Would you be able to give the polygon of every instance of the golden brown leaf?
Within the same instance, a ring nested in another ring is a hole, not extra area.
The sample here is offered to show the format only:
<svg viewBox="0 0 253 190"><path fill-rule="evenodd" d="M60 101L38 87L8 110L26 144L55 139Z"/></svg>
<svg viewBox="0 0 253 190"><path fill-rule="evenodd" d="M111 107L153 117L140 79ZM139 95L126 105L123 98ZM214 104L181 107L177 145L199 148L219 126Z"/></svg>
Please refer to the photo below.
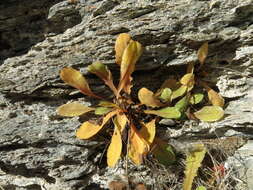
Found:
<svg viewBox="0 0 253 190"><path fill-rule="evenodd" d="M126 125L128 121L128 119L126 115L122 113L118 113L117 116L117 120L119 124L120 129L121 133L125 128Z"/></svg>
<svg viewBox="0 0 253 190"><path fill-rule="evenodd" d="M113 82L112 74L111 73L107 66L103 64L100 62L96 62L92 63L92 64L88 66L88 71L95 74L96 75L103 80L108 87L113 91L115 95L117 94L117 90L114 85Z"/></svg>
<svg viewBox="0 0 253 190"><path fill-rule="evenodd" d="M222 96L212 89L211 88L207 88L208 96L209 99L212 104L212 105L217 106L223 107L224 106L224 102L225 102Z"/></svg>
<svg viewBox="0 0 253 190"><path fill-rule="evenodd" d="M146 142L148 142L149 145L151 145L155 137L156 128L155 121L156 121L154 118L153 120L147 123L143 123L142 126L141 130L139 131L140 135L144 138Z"/></svg>
<svg viewBox="0 0 253 190"><path fill-rule="evenodd" d="M140 43L136 41L131 40L130 42L124 51L122 58L122 60L120 70L120 80L118 88L118 96L122 89L124 89L128 94L130 93L131 79L131 75L133 72L135 68L135 65L142 53L142 47Z"/></svg>
<svg viewBox="0 0 253 190"><path fill-rule="evenodd" d="M120 131L121 127L118 122L116 117L116 119L114 119L114 132L112 137L111 142L108 148L107 153L107 163L109 167L114 167L117 162L119 159L121 155L122 147L122 142L121 135Z"/></svg>
<svg viewBox="0 0 253 190"><path fill-rule="evenodd" d="M117 37L115 45L116 62L119 66L121 64L122 58L123 53L131 39L130 35L126 33L122 33Z"/></svg>
<svg viewBox="0 0 253 190"><path fill-rule="evenodd" d="M78 116L83 114L94 110L95 108L88 107L84 105L77 102L73 102L71 103L65 104L59 107L58 106L57 112L59 115L64 116L71 117Z"/></svg>
<svg viewBox="0 0 253 190"><path fill-rule="evenodd" d="M79 89L82 93L86 95L91 96L98 98L100 98L91 91L88 84L86 80L80 72L72 68L68 67L67 68L63 68L60 73L60 76L63 81L73 87Z"/></svg>
<svg viewBox="0 0 253 190"><path fill-rule="evenodd" d="M146 88L141 88L138 92L138 98L141 103L147 105L145 106L154 107L161 107L163 105L154 95L152 91L151 91Z"/></svg>
<svg viewBox="0 0 253 190"><path fill-rule="evenodd" d="M194 63L192 62L190 62L187 67L187 73L193 73L194 71Z"/></svg>
<svg viewBox="0 0 253 190"><path fill-rule="evenodd" d="M203 44L199 49L197 55L201 65L203 65L207 57L208 53L208 43L207 42Z"/></svg>
<svg viewBox="0 0 253 190"><path fill-rule="evenodd" d="M88 71L92 73L97 75L100 78L105 81L112 80L112 75L110 71L107 66L103 64L100 62L96 62L92 63L92 64L88 66Z"/></svg>
<svg viewBox="0 0 253 190"><path fill-rule="evenodd" d="M128 155L130 158L135 164L140 165L143 161L143 157L147 154L149 150L149 146L147 142L144 139L139 133L135 126L131 125L130 134L130 143L129 148Z"/></svg>
<svg viewBox="0 0 253 190"><path fill-rule="evenodd" d="M89 122L89 121L83 123L79 129L77 130L76 134L77 138L82 139L87 139L93 136L98 133L109 120L111 118L118 113L118 110L115 110L111 112L106 115L103 119L103 121L101 125L97 125Z"/></svg>

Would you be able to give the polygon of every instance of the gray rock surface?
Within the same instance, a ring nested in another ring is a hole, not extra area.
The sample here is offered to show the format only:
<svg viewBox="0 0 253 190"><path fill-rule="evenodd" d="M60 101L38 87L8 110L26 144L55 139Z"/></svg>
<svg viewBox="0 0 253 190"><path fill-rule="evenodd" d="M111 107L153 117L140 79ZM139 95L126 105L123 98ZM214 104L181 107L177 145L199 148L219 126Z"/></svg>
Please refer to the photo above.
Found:
<svg viewBox="0 0 253 190"><path fill-rule="evenodd" d="M193 139L204 139L212 137L238 135L244 137L252 138L253 115L253 81L252 77L253 69L253 0L214 0L210 1L190 0L164 1L136 0L117 1L113 0L85 0L72 5L66 1L56 4L50 8L47 19L41 19L41 22L50 24L40 24L41 30L33 30L29 33L34 41L25 40L27 46L34 44L27 53L21 56L12 57L14 49L9 49L2 45L3 50L0 55L4 60L0 68L0 185L7 189L99 189L100 184L106 189L110 174L121 175L122 171L121 162L115 170L106 169L100 162L105 144L94 141L80 141L75 138L75 131L84 119L74 118L62 118L56 115L55 110L58 106L71 100L76 100L91 104L90 99L84 98L78 94L73 94L73 89L65 85L59 78L59 70L64 67L69 66L79 69L84 73L95 92L108 95L106 89L99 80L86 72L87 65L95 61L100 60L111 68L114 74L118 75L118 69L114 61L114 52L113 47L117 34L124 32L129 32L133 38L139 41L146 47L143 55L137 67L138 72L134 74L136 87L146 86L151 89L157 89L164 79L185 69L183 65L197 60L196 51L202 43L208 41L210 46L206 67L210 74L206 79L216 85L226 100L226 116L224 120L210 124L205 123L187 122L181 127L170 126L164 134L164 138ZM20 1L13 0L8 3L0 3L0 21L9 26L2 33L4 25L0 24L1 37L0 43L10 44L15 48L17 43L24 49L28 48L15 35L12 25L22 33L23 25L8 19L12 11L7 8L13 5L12 9L19 6ZM132 175L144 182L151 178L137 170ZM32 18L34 14L28 14L22 21ZM46 9L40 9L45 15L45 10L49 9L48 4ZM52 6L57 1L49 1ZM26 13L15 11L21 15ZM33 3L26 5L32 7ZM19 18L17 14L13 18Z"/></svg>

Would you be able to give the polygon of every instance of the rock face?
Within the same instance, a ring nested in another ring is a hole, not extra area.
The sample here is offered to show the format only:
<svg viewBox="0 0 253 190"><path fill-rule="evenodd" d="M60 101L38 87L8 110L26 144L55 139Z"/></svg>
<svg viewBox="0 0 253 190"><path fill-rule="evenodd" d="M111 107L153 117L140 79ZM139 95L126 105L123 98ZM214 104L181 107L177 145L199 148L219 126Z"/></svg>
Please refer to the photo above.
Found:
<svg viewBox="0 0 253 190"><path fill-rule="evenodd" d="M118 75L118 69L114 61L114 53L113 46L117 34L128 31L134 39L142 43L146 48L134 75L136 87L145 86L151 89L157 89L163 80L176 73L183 65L197 60L196 51L202 43L208 41L210 46L206 67L210 73L207 80L216 84L221 93L226 99L226 117L222 121L210 124L186 122L181 128L169 127L164 137L181 139L188 138L203 139L218 136L237 136L252 138L253 115L253 65L252 61L253 53L253 0L215 0L211 1L195 0L160 1L142 0L124 0L120 1L112 0L88 0L75 3L51 1L27 1L26 10L22 1L13 0L0 2L0 56L4 60L0 68L0 185L7 189L64 189L68 190L81 189L99 189L100 185L105 189L110 175L118 172L100 165L103 149L107 146L94 141L80 141L75 138L75 131L81 123L81 119L75 118L60 118L55 112L56 107L72 99L82 101L91 104L89 99L80 98L79 94L72 95L73 89L66 86L59 78L59 70L64 67L71 66L82 71L88 79L95 92L107 94L105 87L95 78L86 72L87 65L94 61L98 60L109 65L114 74ZM10 57L26 50L32 46L30 50L22 56ZM46 14L48 7L54 4L46 17L41 16Z"/></svg>
<svg viewBox="0 0 253 190"><path fill-rule="evenodd" d="M5 59L11 56L20 55L27 51L33 45L45 39L45 35L50 32L53 32L54 30L50 31L51 23L46 19L48 12L49 8L61 0L53 0L49 1L45 0L29 0L24 2L20 0L9 0L5 1L0 1L0 8L1 12L0 17L0 64Z"/></svg>

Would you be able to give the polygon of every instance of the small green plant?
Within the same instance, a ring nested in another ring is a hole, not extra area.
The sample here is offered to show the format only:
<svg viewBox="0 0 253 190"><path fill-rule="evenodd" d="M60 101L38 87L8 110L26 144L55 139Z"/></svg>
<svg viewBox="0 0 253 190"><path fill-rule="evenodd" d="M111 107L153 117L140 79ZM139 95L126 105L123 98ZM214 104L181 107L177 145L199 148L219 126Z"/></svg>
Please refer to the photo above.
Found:
<svg viewBox="0 0 253 190"><path fill-rule="evenodd" d="M192 184L194 179L197 175L197 172L199 168L200 167L206 153L206 149L204 145L202 144L196 144L194 145L193 145L187 154L186 161L185 177L183 185L183 190L191 190L192 188Z"/></svg>
<svg viewBox="0 0 253 190"><path fill-rule="evenodd" d="M114 129L112 133L111 142L107 151L107 160L108 166L113 167L121 157L122 151L125 147L127 156L137 165L142 163L144 158L148 153L152 153L161 163L167 164L175 161L175 156L170 146L165 142L155 136L156 132L156 122L160 117L181 120L187 117L190 119L199 119L205 121L216 121L222 118L224 113L222 108L224 101L220 95L213 90L203 81L194 77L194 65L190 64L185 75L178 81L171 79L166 80L158 91L154 93L146 88L141 88L138 92L138 97L140 102L135 103L131 97L132 80L131 76L135 69L135 66L142 53L143 48L139 42L132 40L129 34L124 33L119 35L115 43L116 63L120 68L120 78L117 89L113 81L113 77L108 67L100 62L93 63L88 67L88 71L98 76L111 90L115 97L110 100L105 99L93 93L90 88L88 83L79 71L72 68L63 68L60 73L60 77L64 82L77 89L85 95L93 97L99 100L98 106L88 107L77 102L68 103L59 107L58 112L59 115L72 117L79 116L88 112L94 112L95 115L101 115L101 122L87 121L83 123L76 133L77 138L82 139L89 139L98 133L105 125L110 126L108 121L113 120ZM207 90L209 99L213 106L206 106L196 112L192 113L193 106L202 103L204 98L204 93L195 93L193 91L195 84L202 86ZM198 51L200 66L198 70L200 70L206 58L208 49L205 43ZM143 119L144 114L153 115L148 122L144 122L145 116ZM126 136L127 145L124 147L122 141L122 136Z"/></svg>

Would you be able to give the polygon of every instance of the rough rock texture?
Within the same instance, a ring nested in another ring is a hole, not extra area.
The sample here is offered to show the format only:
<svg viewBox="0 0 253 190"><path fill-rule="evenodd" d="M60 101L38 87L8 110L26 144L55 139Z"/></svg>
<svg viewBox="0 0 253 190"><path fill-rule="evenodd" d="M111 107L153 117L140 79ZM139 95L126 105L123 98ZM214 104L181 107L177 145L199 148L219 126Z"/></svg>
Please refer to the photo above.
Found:
<svg viewBox="0 0 253 190"><path fill-rule="evenodd" d="M109 65L114 74L118 75L118 68L114 62L114 56L113 46L116 35L122 32L129 32L133 38L141 42L146 48L138 65L134 83L137 87L146 86L151 89L156 89L162 81L172 75L176 75L186 67L181 66L197 59L196 51L202 43L208 41L210 46L209 54L206 65L210 74L207 80L216 84L221 93L226 99L226 116L224 120L210 124L205 123L187 122L181 127L169 126L163 138L192 139L203 139L217 137L238 136L252 138L253 116L253 81L252 77L253 67L253 0L214 0L210 1L198 0L155 1L147 0L127 0L123 1L109 0L87 0L72 4L65 1L51 7L47 19L40 18L39 29L31 29L27 31L23 25L17 25L8 19L12 9L19 7L19 0L1 2L0 24L1 35L0 39L1 57L15 55L15 48L20 45L22 51L35 43L25 55L5 59L0 67L0 185L7 189L64 189L68 190L81 189L99 189L100 184L105 189L108 182L113 176L122 174L121 162L115 170L105 168L101 163L101 158L106 145L95 141L80 141L75 138L75 131L85 118L62 118L56 115L55 111L56 107L70 100L78 100L91 104L90 100L83 98L71 88L63 84L59 77L59 70L64 67L69 66L79 69L85 74L96 93L107 94L106 88L93 75L87 74L86 69L87 65L94 61L99 60ZM144 182L157 183L145 168L139 168L133 175ZM14 18L22 18L21 23L35 17L33 13L25 16L25 11L16 11ZM39 1L32 1L26 5L32 9L33 5L40 7ZM37 14L46 14L46 9L38 8ZM57 1L46 1L52 4ZM44 38L42 42L36 43Z"/></svg>
<svg viewBox="0 0 253 190"><path fill-rule="evenodd" d="M0 64L6 58L11 56L20 55L27 51L33 45L45 39L45 35L50 32L56 32L50 20L46 20L49 8L61 0L49 0L51 1L43 0L28 0L24 1L20 0L5 0L0 2L0 57ZM63 27L59 27L57 31L61 31L59 29ZM66 22L67 19L64 21L69 24L69 22ZM65 22L62 26L66 25Z"/></svg>

